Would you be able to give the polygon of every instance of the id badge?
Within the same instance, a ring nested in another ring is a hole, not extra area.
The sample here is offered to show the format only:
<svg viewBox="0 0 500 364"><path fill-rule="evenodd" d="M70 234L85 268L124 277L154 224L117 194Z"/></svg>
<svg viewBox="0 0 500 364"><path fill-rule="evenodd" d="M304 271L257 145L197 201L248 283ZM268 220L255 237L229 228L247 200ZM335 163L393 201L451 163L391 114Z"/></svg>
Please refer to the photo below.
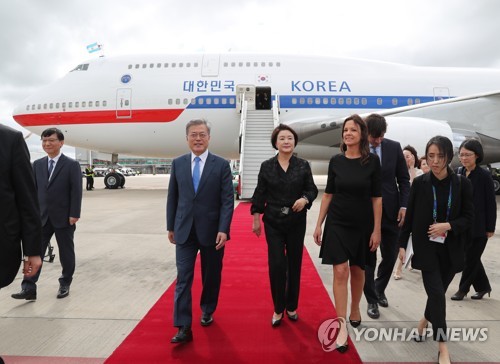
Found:
<svg viewBox="0 0 500 364"><path fill-rule="evenodd" d="M439 243L444 244L445 240L447 236L447 232L444 233L444 234L434 237L430 237L430 241L431 241Z"/></svg>

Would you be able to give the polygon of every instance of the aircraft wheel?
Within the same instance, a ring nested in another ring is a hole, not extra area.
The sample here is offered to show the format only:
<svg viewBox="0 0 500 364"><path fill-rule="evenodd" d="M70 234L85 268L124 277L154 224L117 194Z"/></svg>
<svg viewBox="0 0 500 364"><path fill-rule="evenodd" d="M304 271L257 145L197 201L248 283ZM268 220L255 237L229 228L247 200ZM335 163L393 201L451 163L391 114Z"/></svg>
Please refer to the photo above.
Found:
<svg viewBox="0 0 500 364"><path fill-rule="evenodd" d="M122 183L120 175L116 173L109 173L105 176L104 180L105 186L109 189L116 189L121 186L121 182Z"/></svg>
<svg viewBox="0 0 500 364"><path fill-rule="evenodd" d="M123 175L118 174L120 175L119 176L121 179L119 186L119 187L124 188L125 183L126 179L127 178Z"/></svg>
<svg viewBox="0 0 500 364"><path fill-rule="evenodd" d="M494 189L496 194L500 194L500 178L494 177L493 178Z"/></svg>

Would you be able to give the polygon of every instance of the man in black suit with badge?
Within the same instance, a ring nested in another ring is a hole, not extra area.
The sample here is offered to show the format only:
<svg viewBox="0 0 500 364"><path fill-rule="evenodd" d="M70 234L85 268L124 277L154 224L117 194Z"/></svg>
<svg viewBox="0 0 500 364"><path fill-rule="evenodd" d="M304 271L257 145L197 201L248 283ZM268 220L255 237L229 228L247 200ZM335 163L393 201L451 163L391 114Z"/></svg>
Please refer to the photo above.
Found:
<svg viewBox="0 0 500 364"><path fill-rule="evenodd" d="M42 223L42 252L45 252L52 236L55 234L62 268L62 274L59 280L60 287L57 293L57 298L63 298L68 296L75 268L74 232L76 228L76 223L80 217L82 194L82 175L79 163L61 153L61 149L64 144L64 134L57 127L44 130L41 136L43 149L47 153L47 157L36 160L33 165ZM22 291L11 296L16 299L37 300L37 283L41 270L33 277L25 276L22 282Z"/></svg>
<svg viewBox="0 0 500 364"><path fill-rule="evenodd" d="M376 114L371 114L365 120L368 129L370 148L370 152L378 155L381 162L382 190L382 201L383 207L380 251L382 259L378 267L376 280L375 271L377 260L377 251L368 253L365 269L365 278L364 293L368 303L367 315L373 319L378 319L380 315L378 306L388 307L388 302L385 291L390 279L399 251L398 239L400 228L404 222L410 187L408 170L400 143L383 137L387 129L387 123L383 116Z"/></svg>

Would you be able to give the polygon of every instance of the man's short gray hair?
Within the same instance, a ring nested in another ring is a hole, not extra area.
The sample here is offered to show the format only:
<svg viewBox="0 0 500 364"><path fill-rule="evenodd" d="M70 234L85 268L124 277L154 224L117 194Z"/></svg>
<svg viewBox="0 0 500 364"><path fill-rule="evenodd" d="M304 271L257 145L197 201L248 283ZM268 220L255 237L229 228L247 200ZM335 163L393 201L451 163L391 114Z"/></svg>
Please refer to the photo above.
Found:
<svg viewBox="0 0 500 364"><path fill-rule="evenodd" d="M189 129L191 126L200 125L205 125L207 128L209 136L210 134L211 126L206 119L192 119L194 120L190 120L186 125L186 135L188 135Z"/></svg>

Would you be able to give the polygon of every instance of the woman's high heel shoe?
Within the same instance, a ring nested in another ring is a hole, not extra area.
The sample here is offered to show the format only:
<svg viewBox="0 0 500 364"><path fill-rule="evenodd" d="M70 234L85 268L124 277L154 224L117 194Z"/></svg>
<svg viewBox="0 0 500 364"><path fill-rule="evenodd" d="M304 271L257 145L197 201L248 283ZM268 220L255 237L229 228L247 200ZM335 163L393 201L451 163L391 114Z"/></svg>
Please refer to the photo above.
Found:
<svg viewBox="0 0 500 364"><path fill-rule="evenodd" d="M347 341L342 345L340 345L336 344L336 350L340 351L339 352L343 354L344 353L348 350L348 341Z"/></svg>
<svg viewBox="0 0 500 364"><path fill-rule="evenodd" d="M286 313L286 314L289 320L293 321L297 321L298 319L298 315L296 311L294 314L290 314L287 310Z"/></svg>
<svg viewBox="0 0 500 364"><path fill-rule="evenodd" d="M475 300L482 299L487 293L489 298L491 290L483 290L485 291L476 292L473 296L472 294L471 299L477 299Z"/></svg>
<svg viewBox="0 0 500 364"><path fill-rule="evenodd" d="M451 300L459 301L463 300L463 298L467 296L467 293L459 290L451 297Z"/></svg>
<svg viewBox="0 0 500 364"><path fill-rule="evenodd" d="M282 320L284 316L284 314L282 313L280 318L279 319L275 319L273 314L272 323L272 327L276 327L280 326Z"/></svg>
<svg viewBox="0 0 500 364"><path fill-rule="evenodd" d="M352 320L350 317L349 320L350 323L353 328L357 328L361 323L361 319L357 320Z"/></svg>

